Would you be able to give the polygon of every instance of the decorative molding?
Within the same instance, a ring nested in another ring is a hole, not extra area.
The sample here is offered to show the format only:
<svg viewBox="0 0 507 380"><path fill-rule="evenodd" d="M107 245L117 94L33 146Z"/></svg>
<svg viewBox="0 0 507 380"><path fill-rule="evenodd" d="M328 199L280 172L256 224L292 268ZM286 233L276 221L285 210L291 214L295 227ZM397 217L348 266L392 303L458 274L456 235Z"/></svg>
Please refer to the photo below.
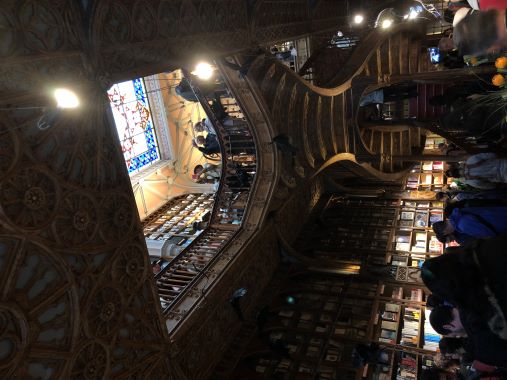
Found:
<svg viewBox="0 0 507 380"><path fill-rule="evenodd" d="M152 118L154 122L159 151L162 160L171 161L175 161L174 150L170 134L170 129L162 92L158 75L152 75L144 79L145 86L148 91L148 96L150 107L152 111Z"/></svg>

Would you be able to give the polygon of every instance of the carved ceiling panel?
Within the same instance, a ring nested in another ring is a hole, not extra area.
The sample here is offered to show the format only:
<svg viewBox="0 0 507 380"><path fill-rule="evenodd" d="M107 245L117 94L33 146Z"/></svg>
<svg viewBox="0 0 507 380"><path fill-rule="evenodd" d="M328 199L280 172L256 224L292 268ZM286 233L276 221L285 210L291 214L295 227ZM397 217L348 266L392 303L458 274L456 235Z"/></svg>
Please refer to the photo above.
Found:
<svg viewBox="0 0 507 380"><path fill-rule="evenodd" d="M4 108L0 123L0 341L0 377L49 379L158 378L184 379L175 362L169 362L171 348L161 316L135 202L106 97L106 90L115 78L129 79L165 70L169 65L197 52L216 54L241 50L252 43L252 20L248 18L246 2L241 0L161 0L157 1L111 0L88 2L69 0L0 0L0 28L3 32L0 44L0 103ZM266 2L272 12L266 15L260 43L273 39L286 40L301 33L309 14L304 1L297 0L297 7L286 14L286 2ZM76 110L55 110L47 96L56 86L65 86L75 90L81 102ZM227 333L229 315L215 315L219 329L209 335L214 343ZM252 255L253 275L269 278L269 271ZM205 357L196 345L194 356ZM270 166L267 171L271 182L274 170ZM250 278L247 283L254 287L256 279ZM80 9L90 3L91 9Z"/></svg>

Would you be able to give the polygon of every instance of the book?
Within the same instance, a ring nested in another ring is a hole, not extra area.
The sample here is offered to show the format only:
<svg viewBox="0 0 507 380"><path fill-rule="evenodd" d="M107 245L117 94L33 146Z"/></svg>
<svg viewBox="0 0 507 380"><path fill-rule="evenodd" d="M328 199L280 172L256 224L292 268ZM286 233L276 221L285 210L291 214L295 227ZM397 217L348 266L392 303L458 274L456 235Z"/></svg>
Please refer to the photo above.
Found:
<svg viewBox="0 0 507 380"><path fill-rule="evenodd" d="M409 251L410 249L410 243L396 243L396 250L399 251Z"/></svg>
<svg viewBox="0 0 507 380"><path fill-rule="evenodd" d="M422 166L422 170L425 171L432 171L433 169L433 162L423 162Z"/></svg>
<svg viewBox="0 0 507 380"><path fill-rule="evenodd" d="M415 216L414 226L417 227L426 227L427 225L427 219L428 215L427 212L417 212Z"/></svg>
<svg viewBox="0 0 507 380"><path fill-rule="evenodd" d="M383 319L391 321L396 321L398 320L398 316L397 313L393 312L384 311L381 316L382 316Z"/></svg>
<svg viewBox="0 0 507 380"><path fill-rule="evenodd" d="M385 306L385 311L396 312L397 314L400 310L400 305L392 303L386 303Z"/></svg>
<svg viewBox="0 0 507 380"><path fill-rule="evenodd" d="M429 252L432 253L442 253L444 248L443 244L439 241L435 235L434 235L430 237L429 246Z"/></svg>
<svg viewBox="0 0 507 380"><path fill-rule="evenodd" d="M396 331L382 329L381 332L381 338L393 340L396 340Z"/></svg>
<svg viewBox="0 0 507 380"><path fill-rule="evenodd" d="M414 218L415 213L413 212L407 212L405 211L401 213L401 219L404 220L413 220Z"/></svg>
<svg viewBox="0 0 507 380"><path fill-rule="evenodd" d="M395 322L384 320L383 320L381 324L381 328L384 329L393 330L397 330L398 324Z"/></svg>
<svg viewBox="0 0 507 380"><path fill-rule="evenodd" d="M431 225L436 222L444 220L443 219L443 213L441 212L436 211L432 211L430 214L430 218L429 219L430 225Z"/></svg>
<svg viewBox="0 0 507 380"><path fill-rule="evenodd" d="M423 293L422 289L412 289L411 292L411 297L410 299L414 301L419 301L421 302L423 297Z"/></svg>

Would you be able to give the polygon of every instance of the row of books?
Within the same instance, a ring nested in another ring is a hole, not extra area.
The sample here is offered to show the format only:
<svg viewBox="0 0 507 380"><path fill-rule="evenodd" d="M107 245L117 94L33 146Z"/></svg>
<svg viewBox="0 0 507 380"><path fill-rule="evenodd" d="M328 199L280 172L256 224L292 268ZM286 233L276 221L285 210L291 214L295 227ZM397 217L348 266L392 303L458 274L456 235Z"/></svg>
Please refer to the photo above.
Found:
<svg viewBox="0 0 507 380"><path fill-rule="evenodd" d="M429 316L431 312L430 309L426 308L425 311L424 334L424 344L423 348L426 350L435 351L438 349L438 344L441 338L439 334L434 330L429 322Z"/></svg>
<svg viewBox="0 0 507 380"><path fill-rule="evenodd" d="M412 252L417 253L432 253L439 254L443 252L443 245L438 240L433 232L427 231L410 230L404 229L400 229L396 231L395 240L395 245L394 247L396 251Z"/></svg>
<svg viewBox="0 0 507 380"><path fill-rule="evenodd" d="M396 344L398 327L399 323L400 305L392 303L386 303L383 311L381 315L380 327L381 327L379 342L387 343L392 344Z"/></svg>
<svg viewBox="0 0 507 380"><path fill-rule="evenodd" d="M399 356L397 373L395 378L398 380L417 380L417 357L413 354L405 352L401 352Z"/></svg>
<svg viewBox="0 0 507 380"><path fill-rule="evenodd" d="M411 227L422 228L431 227L433 223L443 220L443 213L442 209L420 210L406 209L402 209L398 223L398 226L403 227Z"/></svg>
<svg viewBox="0 0 507 380"><path fill-rule="evenodd" d="M403 326L401 334L401 339L400 343L407 346L414 347L418 347L420 331L421 311L419 308L406 306L404 309L403 316Z"/></svg>
<svg viewBox="0 0 507 380"><path fill-rule="evenodd" d="M420 201L406 200L402 200L402 205L404 208L417 209L441 208L443 208L445 204L441 201L426 201L418 200Z"/></svg>

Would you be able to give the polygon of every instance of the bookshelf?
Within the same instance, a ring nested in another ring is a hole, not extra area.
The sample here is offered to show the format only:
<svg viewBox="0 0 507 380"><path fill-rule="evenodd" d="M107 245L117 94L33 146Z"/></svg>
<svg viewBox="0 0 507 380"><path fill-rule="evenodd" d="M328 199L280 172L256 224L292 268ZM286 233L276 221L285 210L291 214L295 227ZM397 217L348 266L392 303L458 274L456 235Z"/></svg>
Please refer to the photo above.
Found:
<svg viewBox="0 0 507 380"><path fill-rule="evenodd" d="M260 339L268 344L270 348L287 354L276 359L271 355L259 355L259 348L255 344L243 360L243 366L237 367L239 379L245 373L247 365L256 372L255 378L264 379L304 379L308 378L325 379L357 379L357 370L351 367L350 359L356 342L367 341L369 323L377 290L377 283L351 283L343 278L320 274L291 275L285 290L280 291L270 309L270 317L261 329Z"/></svg>
<svg viewBox="0 0 507 380"><path fill-rule="evenodd" d="M214 201L214 194L198 194L187 194L171 200L143 221L144 238L163 241L169 240L173 243L183 247L187 246L201 233L193 228L193 223L205 219L210 215Z"/></svg>
<svg viewBox="0 0 507 380"><path fill-rule="evenodd" d="M275 289L277 301L268 305L270 317L259 333L260 341L264 342L264 351L256 344L249 348L231 378L242 378L250 370L254 374L247 378L271 379L300 379L413 380L419 378L423 369L433 365L433 356L437 349L440 337L431 327L428 320L429 312L425 303L428 292L420 278L420 268L426 259L442 254L444 248L432 231L432 224L443 219L443 203L435 200L433 192L439 190L447 181L443 174L443 162L424 161L416 165L403 184L382 198L349 198L333 195L322 199L309 223L295 245L303 255L337 269L342 265L353 263L360 267L357 276L339 271L331 272L317 265L302 274L289 276L284 289ZM351 353L358 343L378 343L387 357L387 362L367 365L358 370L352 366ZM442 141L435 139L432 143L434 149Z"/></svg>
<svg viewBox="0 0 507 380"><path fill-rule="evenodd" d="M406 186L406 190L429 191L441 191L443 187L446 183L446 179L443 172L444 163L441 161L425 161L416 165L411 171L407 179Z"/></svg>
<svg viewBox="0 0 507 380"><path fill-rule="evenodd" d="M447 180L443 174L443 162L424 161L416 165L408 177L404 187L405 197L401 199L390 245L386 255L386 262L397 268L398 272L406 269L408 275L406 281L402 281L397 277L395 281L381 281L379 299L384 301L378 304L374 338L381 344L396 347L396 353L393 357L389 370L384 366L385 377L400 380L408 380L417 379L421 369L432 365L432 353L437 350L440 338L431 327L428 319L430 311L425 308L426 290L421 283L410 277L410 271L417 272L426 259L443 254L444 246L437 240L432 228L432 224L443 219L444 203L430 199L418 199L418 192L440 191ZM437 147L442 141L434 139L432 149Z"/></svg>
<svg viewBox="0 0 507 380"><path fill-rule="evenodd" d="M439 150L438 147L439 144L445 144L446 142L445 138L442 137L435 134L431 134L426 137L425 144L425 151L429 151L432 153Z"/></svg>
<svg viewBox="0 0 507 380"><path fill-rule="evenodd" d="M345 199L337 197L331 197L320 217L321 225L312 233L312 240L307 243L303 250L310 251L312 257L320 259L329 259L352 260L359 259L369 254L378 255L384 255L389 246L393 227L395 224L400 204L399 200L379 199Z"/></svg>

